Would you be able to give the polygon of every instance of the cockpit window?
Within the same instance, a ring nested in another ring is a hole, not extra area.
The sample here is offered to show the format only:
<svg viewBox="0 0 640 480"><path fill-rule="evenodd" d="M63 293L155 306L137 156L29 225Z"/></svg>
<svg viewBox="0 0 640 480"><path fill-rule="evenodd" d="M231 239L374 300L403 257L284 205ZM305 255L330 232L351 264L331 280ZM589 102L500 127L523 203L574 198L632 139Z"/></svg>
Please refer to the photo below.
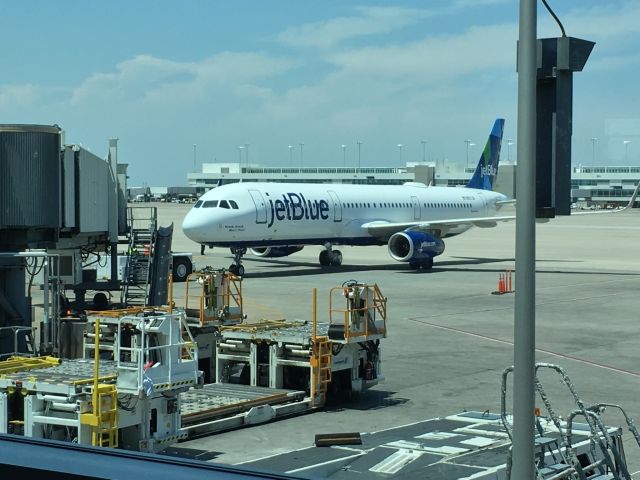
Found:
<svg viewBox="0 0 640 480"><path fill-rule="evenodd" d="M218 206L218 200L213 200L211 201L205 201L203 205L203 208L214 208Z"/></svg>
<svg viewBox="0 0 640 480"><path fill-rule="evenodd" d="M223 208L229 209L230 207L228 202L226 201L228 200L221 200L218 207Z"/></svg>
<svg viewBox="0 0 640 480"><path fill-rule="evenodd" d="M233 209L237 209L239 208L237 203L235 201L231 200L229 200L229 203Z"/></svg>
<svg viewBox="0 0 640 480"><path fill-rule="evenodd" d="M195 203L194 208L200 208L200 207L204 202L199 200Z"/></svg>

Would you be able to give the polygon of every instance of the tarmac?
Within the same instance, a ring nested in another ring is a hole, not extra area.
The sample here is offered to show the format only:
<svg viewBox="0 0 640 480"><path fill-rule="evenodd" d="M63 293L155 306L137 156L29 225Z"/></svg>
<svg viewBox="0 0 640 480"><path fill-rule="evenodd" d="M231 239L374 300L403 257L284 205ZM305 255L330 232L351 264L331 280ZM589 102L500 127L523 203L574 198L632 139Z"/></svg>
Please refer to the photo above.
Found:
<svg viewBox="0 0 640 480"><path fill-rule="evenodd" d="M377 284L388 299L388 338L382 342L384 381L357 399L301 416L183 442L172 448L168 453L226 464L238 464L311 446L317 433L373 432L469 410L499 412L501 372L513 362L514 294L494 295L500 274L515 267L515 222L488 229L473 229L463 235L445 240L446 249L429 272L416 272L390 258L386 247L338 247L343 253L342 267L320 267L317 260L321 247L312 246L288 257L273 259L245 256L244 300L249 322L264 319L311 319L311 289L318 288L318 320L327 318L329 289L351 279ZM601 212L560 217L537 226L536 323L537 361L562 365L586 403L607 402L622 405L631 417L640 421L640 331L638 327L640 304L640 211L625 212ZM158 206L159 225L175 224L173 250L193 252L196 266L229 267L232 258L228 249L208 249L202 257L198 245L185 238L179 227L191 204L147 204ZM557 379L544 373L541 377L557 412L565 418L574 407ZM640 471L640 451L627 432L625 445L630 472ZM612 412L606 419L608 425L621 424L621 418Z"/></svg>

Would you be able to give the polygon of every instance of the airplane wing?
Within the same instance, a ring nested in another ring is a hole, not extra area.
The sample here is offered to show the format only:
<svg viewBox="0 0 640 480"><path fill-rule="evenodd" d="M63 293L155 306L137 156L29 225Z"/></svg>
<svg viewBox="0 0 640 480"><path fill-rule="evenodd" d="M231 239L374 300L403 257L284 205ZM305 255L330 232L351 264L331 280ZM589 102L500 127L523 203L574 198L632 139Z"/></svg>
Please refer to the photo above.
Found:
<svg viewBox="0 0 640 480"><path fill-rule="evenodd" d="M440 237L444 236L454 227L465 225L475 226L481 228L489 228L494 227L500 222L515 220L515 215L511 216L498 216L457 219L437 220L425 222L421 221L412 222L396 223L381 221L375 221L362 224L361 228L366 229L371 236L386 238L398 232L406 230L422 231L434 234Z"/></svg>
<svg viewBox="0 0 640 480"><path fill-rule="evenodd" d="M507 200L499 201L495 202L495 205L498 210L504 207L509 206L514 206L515 208L516 203L516 199L509 199Z"/></svg>

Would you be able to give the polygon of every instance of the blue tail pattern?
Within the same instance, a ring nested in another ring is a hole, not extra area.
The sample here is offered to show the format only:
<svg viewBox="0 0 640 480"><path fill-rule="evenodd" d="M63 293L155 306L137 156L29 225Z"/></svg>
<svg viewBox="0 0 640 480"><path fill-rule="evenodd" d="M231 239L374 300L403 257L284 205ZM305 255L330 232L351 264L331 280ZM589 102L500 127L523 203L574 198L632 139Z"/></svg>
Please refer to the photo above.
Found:
<svg viewBox="0 0 640 480"><path fill-rule="evenodd" d="M494 182L498 172L499 159L505 119L496 119L474 174L466 187L485 190L492 190Z"/></svg>

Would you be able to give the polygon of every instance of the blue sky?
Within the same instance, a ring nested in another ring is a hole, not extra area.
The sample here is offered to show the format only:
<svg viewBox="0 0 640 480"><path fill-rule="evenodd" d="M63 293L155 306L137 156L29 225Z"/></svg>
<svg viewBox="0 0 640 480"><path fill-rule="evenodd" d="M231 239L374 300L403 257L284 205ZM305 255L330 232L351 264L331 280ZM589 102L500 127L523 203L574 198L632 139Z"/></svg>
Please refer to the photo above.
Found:
<svg viewBox="0 0 640 480"><path fill-rule="evenodd" d="M0 123L57 123L65 129L67 142L80 143L100 156L106 153L108 137L120 137L120 161L129 163L130 185L186 185L186 173L193 170L193 147L196 143L196 163L246 160L246 151L237 147L249 143L249 161L267 166L287 166L290 160L288 145L293 145L293 164L300 165L300 143L304 143L303 161L306 166L343 165L342 144L346 145L346 165L357 164L357 140L362 141L361 166L400 165L400 143L403 162L422 160L422 139L429 159L464 164L467 139L482 145L496 116L506 117L505 138L516 138L516 102L515 43L517 38L518 2L501 0L397 1L183 1L0 1L0 65ZM569 35L598 42L584 71L574 76L573 163L593 164L593 137L597 138L596 164L640 164L640 101L637 84L640 68L640 1L551 1ZM539 4L539 37L559 36L559 29ZM474 161L481 146L471 148ZM622 140L630 140L626 154Z"/></svg>

